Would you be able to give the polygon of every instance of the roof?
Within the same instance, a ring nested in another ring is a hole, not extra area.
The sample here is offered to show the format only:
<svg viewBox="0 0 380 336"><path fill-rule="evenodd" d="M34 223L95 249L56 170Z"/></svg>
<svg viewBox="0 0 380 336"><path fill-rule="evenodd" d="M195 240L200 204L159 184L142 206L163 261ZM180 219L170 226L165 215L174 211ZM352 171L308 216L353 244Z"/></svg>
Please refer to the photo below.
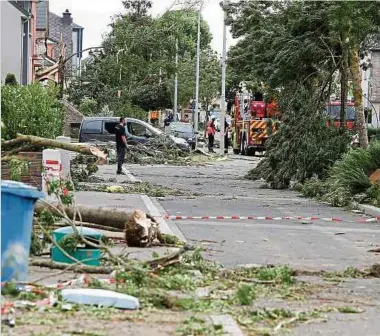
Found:
<svg viewBox="0 0 380 336"><path fill-rule="evenodd" d="M85 28L73 22L72 26L74 30L75 29L83 29Z"/></svg>
<svg viewBox="0 0 380 336"><path fill-rule="evenodd" d="M51 12L49 12L49 33L50 37L54 40L60 41L61 37L62 28L63 24L62 17L55 14ZM82 29L84 28L74 23L72 23L72 29Z"/></svg>

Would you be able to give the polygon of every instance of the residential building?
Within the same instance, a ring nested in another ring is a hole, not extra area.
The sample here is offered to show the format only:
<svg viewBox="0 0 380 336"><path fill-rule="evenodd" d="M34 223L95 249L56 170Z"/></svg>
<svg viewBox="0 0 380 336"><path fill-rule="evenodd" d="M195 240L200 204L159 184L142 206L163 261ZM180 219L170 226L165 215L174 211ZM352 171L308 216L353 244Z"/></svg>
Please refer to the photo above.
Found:
<svg viewBox="0 0 380 336"><path fill-rule="evenodd" d="M83 27L73 22L71 14L68 9L60 16L49 11L49 1L40 1L37 6L37 22L36 26L37 32L37 42L39 53L39 69L36 76L39 81L43 81L52 80L60 83L58 63L61 57L61 61L65 62L65 81L78 74L80 70L80 65L82 56L83 42Z"/></svg>
<svg viewBox="0 0 380 336"><path fill-rule="evenodd" d="M371 54L371 63L369 81L368 98L370 102L370 106L373 110L372 119L372 125L377 128L380 127L380 43L373 48L372 47Z"/></svg>
<svg viewBox="0 0 380 336"><path fill-rule="evenodd" d="M33 67L34 45L36 34L35 25L37 0L21 1L0 1L1 35L1 81L3 84L7 74L14 74L18 82L25 85L31 83L33 79Z"/></svg>

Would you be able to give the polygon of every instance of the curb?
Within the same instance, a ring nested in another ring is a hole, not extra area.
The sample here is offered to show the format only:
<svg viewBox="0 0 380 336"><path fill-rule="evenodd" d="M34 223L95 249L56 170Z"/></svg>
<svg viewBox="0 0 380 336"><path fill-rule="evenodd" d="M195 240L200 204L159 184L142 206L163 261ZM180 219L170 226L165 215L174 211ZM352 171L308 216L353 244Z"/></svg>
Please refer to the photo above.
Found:
<svg viewBox="0 0 380 336"><path fill-rule="evenodd" d="M359 210L365 214L366 214L373 217L379 217L380 215L380 208L371 205L363 204L359 204L358 206Z"/></svg>
<svg viewBox="0 0 380 336"><path fill-rule="evenodd" d="M232 315L211 315L210 318L213 324L216 325L222 325L223 327L223 331L226 333L223 335L238 336L244 336L243 332L241 330L235 321L231 316Z"/></svg>
<svg viewBox="0 0 380 336"><path fill-rule="evenodd" d="M133 176L123 165L122 170L130 181L130 182L135 183L141 183L142 181L134 176Z"/></svg>
<svg viewBox="0 0 380 336"><path fill-rule="evenodd" d="M184 242L188 242L187 241L184 236L177 226L171 221L167 221L165 217L165 211L162 207L157 200L153 199L143 193L140 197L147 208L150 215L155 218L159 225L161 233L175 235L178 239Z"/></svg>

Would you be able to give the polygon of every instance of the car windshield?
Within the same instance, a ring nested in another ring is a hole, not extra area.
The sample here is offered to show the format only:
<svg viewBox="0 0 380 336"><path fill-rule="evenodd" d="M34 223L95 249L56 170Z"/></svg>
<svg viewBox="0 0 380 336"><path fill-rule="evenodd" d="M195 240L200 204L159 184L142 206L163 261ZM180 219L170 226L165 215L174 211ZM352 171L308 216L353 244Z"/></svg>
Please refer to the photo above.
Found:
<svg viewBox="0 0 380 336"><path fill-rule="evenodd" d="M326 112L335 120L339 120L340 118L340 105L330 105L326 107ZM345 108L346 120L355 120L356 118L356 114L354 106L346 106Z"/></svg>
<svg viewBox="0 0 380 336"><path fill-rule="evenodd" d="M156 135L160 135L164 133L160 130L147 123L143 121L139 120L139 123L143 125L149 130Z"/></svg>
<svg viewBox="0 0 380 336"><path fill-rule="evenodd" d="M192 133L193 131L193 129L191 125L189 124L179 124L171 123L170 127L171 131L182 133Z"/></svg>

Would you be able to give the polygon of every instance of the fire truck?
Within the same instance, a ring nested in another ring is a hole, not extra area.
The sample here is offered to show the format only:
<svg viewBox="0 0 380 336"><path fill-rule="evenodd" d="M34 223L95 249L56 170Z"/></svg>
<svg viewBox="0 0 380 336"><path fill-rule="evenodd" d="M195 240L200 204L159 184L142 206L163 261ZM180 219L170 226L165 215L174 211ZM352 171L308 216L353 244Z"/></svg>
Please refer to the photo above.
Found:
<svg viewBox="0 0 380 336"><path fill-rule="evenodd" d="M265 102L261 94L250 96L240 94L235 96L234 107L234 116L232 124L233 132L233 150L235 154L248 155L255 155L256 152L261 152L265 151L265 145L268 137L276 131L278 122L280 117L276 102Z"/></svg>

